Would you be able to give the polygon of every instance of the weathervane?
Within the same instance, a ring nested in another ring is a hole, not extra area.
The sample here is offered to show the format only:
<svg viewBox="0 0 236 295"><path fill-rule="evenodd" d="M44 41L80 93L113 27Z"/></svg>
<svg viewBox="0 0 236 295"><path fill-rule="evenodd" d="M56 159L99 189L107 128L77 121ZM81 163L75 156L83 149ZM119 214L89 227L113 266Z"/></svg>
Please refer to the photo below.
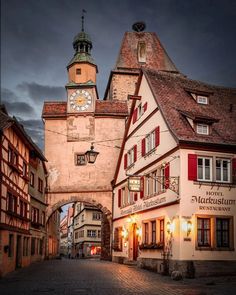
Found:
<svg viewBox="0 0 236 295"><path fill-rule="evenodd" d="M82 9L82 18L81 16L82 20L82 32L84 32L84 14L88 12L84 9Z"/></svg>

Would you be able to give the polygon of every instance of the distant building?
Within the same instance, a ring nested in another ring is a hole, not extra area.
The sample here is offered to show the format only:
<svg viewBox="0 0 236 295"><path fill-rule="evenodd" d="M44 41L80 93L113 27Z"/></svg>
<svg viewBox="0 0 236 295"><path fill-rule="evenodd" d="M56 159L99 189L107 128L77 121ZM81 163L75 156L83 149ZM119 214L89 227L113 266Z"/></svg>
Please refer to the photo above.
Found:
<svg viewBox="0 0 236 295"><path fill-rule="evenodd" d="M60 250L59 252L61 256L67 256L68 254L68 240L67 242L68 234L67 219L67 215L66 214L60 222Z"/></svg>
<svg viewBox="0 0 236 295"><path fill-rule="evenodd" d="M49 259L57 257L59 255L60 245L60 216L61 210L57 210L53 212L53 213L50 217L47 223L47 235L48 237L47 242L48 244L46 249L47 251L47 258Z"/></svg>
<svg viewBox="0 0 236 295"><path fill-rule="evenodd" d="M21 267L29 265L31 260L31 247L30 218L30 199L28 181L29 183L29 170L30 154L34 154L40 161L45 161L46 159L40 150L26 133L23 127L16 119L9 116L4 106L0 105L0 160L1 164L0 179L0 276Z"/></svg>
<svg viewBox="0 0 236 295"><path fill-rule="evenodd" d="M46 238L47 240L46 231L46 207L47 207L45 191L46 185L46 176L47 172L46 170L45 161L43 161L34 153L30 153L29 170L29 183L30 205L30 214L31 222L30 226L31 242L31 262L43 260L45 258L46 244Z"/></svg>
<svg viewBox="0 0 236 295"><path fill-rule="evenodd" d="M80 258L84 258L100 256L101 252L101 222L102 212L96 207L89 204L83 203L75 203L74 227L74 241L75 257Z"/></svg>

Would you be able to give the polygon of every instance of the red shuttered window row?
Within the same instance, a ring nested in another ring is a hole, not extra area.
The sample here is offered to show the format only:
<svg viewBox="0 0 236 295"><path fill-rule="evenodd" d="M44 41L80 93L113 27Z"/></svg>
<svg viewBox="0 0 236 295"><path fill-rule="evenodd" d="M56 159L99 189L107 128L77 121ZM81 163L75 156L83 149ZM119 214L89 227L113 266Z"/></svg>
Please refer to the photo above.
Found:
<svg viewBox="0 0 236 295"><path fill-rule="evenodd" d="M160 142L160 128L158 125L153 131L148 134L147 135L146 137L142 139L141 144L141 152L142 156L144 156L149 152L151 151L158 146L159 146Z"/></svg>
<svg viewBox="0 0 236 295"><path fill-rule="evenodd" d="M232 183L236 184L236 158L231 159L222 157L214 156L202 156L195 154L188 154L188 180L195 181L215 182L224 183Z"/></svg>

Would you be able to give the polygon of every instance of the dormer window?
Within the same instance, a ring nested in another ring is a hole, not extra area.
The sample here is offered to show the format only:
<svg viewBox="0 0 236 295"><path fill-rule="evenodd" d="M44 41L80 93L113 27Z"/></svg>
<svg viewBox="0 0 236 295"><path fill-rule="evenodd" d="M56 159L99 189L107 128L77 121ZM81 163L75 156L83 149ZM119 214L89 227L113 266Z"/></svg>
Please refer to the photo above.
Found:
<svg viewBox="0 0 236 295"><path fill-rule="evenodd" d="M209 125L200 123L197 123L196 126L196 130L198 134L207 135L209 135Z"/></svg>
<svg viewBox="0 0 236 295"><path fill-rule="evenodd" d="M76 70L76 74L79 75L81 75L81 68L77 68Z"/></svg>
<svg viewBox="0 0 236 295"><path fill-rule="evenodd" d="M198 104L202 104L207 105L208 103L208 97L207 96L197 95L197 102Z"/></svg>

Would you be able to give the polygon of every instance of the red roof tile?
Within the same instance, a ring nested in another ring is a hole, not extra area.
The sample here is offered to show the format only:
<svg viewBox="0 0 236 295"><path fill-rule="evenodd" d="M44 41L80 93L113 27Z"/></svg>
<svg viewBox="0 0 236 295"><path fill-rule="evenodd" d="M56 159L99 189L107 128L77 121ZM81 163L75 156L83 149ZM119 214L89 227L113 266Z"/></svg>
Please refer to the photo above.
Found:
<svg viewBox="0 0 236 295"><path fill-rule="evenodd" d="M166 73L156 71L144 70L144 73L147 78L160 109L167 122L170 129L178 141L183 141L203 143L211 143L215 144L234 145L236 144L236 128L231 128L236 125L236 89L220 87L206 84L202 82L192 80L187 78L180 74ZM207 123L212 124L212 131L210 135L199 135L194 131L184 116L188 116L190 114L193 119L204 118L210 122ZM205 105L197 103L189 93L191 89L195 92L209 93L209 104Z"/></svg>
<svg viewBox="0 0 236 295"><path fill-rule="evenodd" d="M43 110L42 112L42 116L43 118L47 117L51 117L66 116L67 110L67 102L63 101L56 101L52 102L44 102Z"/></svg>
<svg viewBox="0 0 236 295"><path fill-rule="evenodd" d="M106 100L98 100L96 101L95 114L102 114L123 115L127 116L128 114L128 108L127 103L126 101L112 100L104 101Z"/></svg>

